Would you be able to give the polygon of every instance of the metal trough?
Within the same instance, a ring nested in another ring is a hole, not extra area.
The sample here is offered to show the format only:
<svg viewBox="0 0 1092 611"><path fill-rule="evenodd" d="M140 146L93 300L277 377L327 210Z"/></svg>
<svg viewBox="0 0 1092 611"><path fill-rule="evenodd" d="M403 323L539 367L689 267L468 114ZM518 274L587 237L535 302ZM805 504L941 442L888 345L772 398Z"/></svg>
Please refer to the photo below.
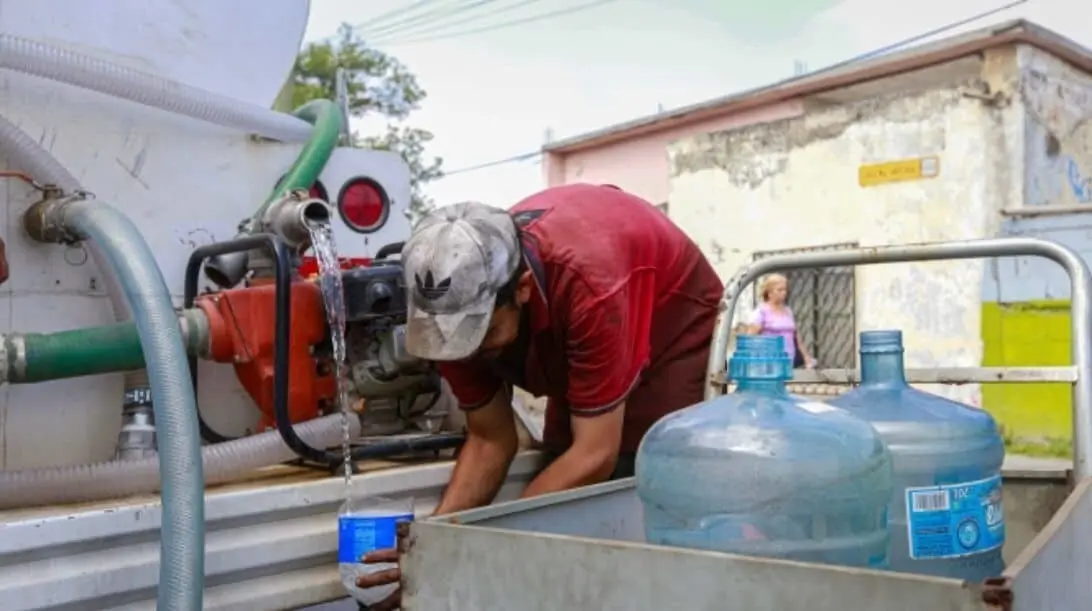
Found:
<svg viewBox="0 0 1092 611"><path fill-rule="evenodd" d="M707 398L723 393L725 361L733 315L740 292L764 273L797 268L948 259L1037 255L1055 260L1066 269L1071 281L1073 366L1044 368L981 368L908 371L911 382L975 383L1052 382L1073 384L1074 458L1072 469L1014 457L1006 462L1004 491L1008 533L1005 554L1009 569L986 583L767 559L644 544L642 512L632 478L527 500L511 502L413 523L401 543L404 586L403 608L410 611L590 609L608 611L656 611L667 609L769 611L904 611L961 610L1069 611L1092 608L1092 580L1085 575L1092 564L1092 480L1087 456L1092 438L1092 275L1076 253L1052 241L1024 238L998 239L788 255L766 258L744 269L727 284L711 352ZM857 371L835 371L807 373L799 381L848 384L857 379Z"/></svg>

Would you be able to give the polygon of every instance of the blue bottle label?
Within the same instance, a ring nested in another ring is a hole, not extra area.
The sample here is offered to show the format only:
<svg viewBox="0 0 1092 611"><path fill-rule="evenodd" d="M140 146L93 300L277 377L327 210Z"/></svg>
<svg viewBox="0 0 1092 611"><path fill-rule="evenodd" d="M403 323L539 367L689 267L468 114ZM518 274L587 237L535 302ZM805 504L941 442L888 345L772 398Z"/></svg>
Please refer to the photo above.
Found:
<svg viewBox="0 0 1092 611"><path fill-rule="evenodd" d="M396 548L397 542L396 524L400 522L413 521L413 514L401 514L390 516L357 516L351 515L339 517L338 563L359 563L364 554L376 550Z"/></svg>
<svg viewBox="0 0 1092 611"><path fill-rule="evenodd" d="M978 554L999 548L1004 544L1005 532L1001 479L1000 475L981 480L952 485L906 488L906 499L910 558L915 559L950 558Z"/></svg>

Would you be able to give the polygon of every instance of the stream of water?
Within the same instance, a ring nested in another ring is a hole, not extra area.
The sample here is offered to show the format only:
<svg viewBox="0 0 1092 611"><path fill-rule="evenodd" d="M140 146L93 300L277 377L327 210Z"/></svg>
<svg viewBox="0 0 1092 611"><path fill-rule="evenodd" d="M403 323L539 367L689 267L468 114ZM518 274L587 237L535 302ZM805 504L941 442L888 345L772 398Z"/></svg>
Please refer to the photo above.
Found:
<svg viewBox="0 0 1092 611"><path fill-rule="evenodd" d="M352 473L350 419L353 415L349 401L349 382L346 361L347 355L346 338L346 314L341 270L338 260L336 243L330 222L312 222L307 225L311 239L312 250L317 260L320 279L320 286L330 331L330 338L335 371L337 392L337 401L342 417L342 450L344 465L344 477L347 500L350 492Z"/></svg>
<svg viewBox="0 0 1092 611"><path fill-rule="evenodd" d="M363 575L396 568L394 563L363 564L360 557L371 550L395 547L395 524L399 521L413 518L413 499L404 499L391 505L383 505L387 500L376 497L354 497L352 486L352 458L350 418L354 417L349 401L349 378L347 368L346 315L342 277L332 226L328 223L312 223L308 226L313 251L318 263L321 290L329 326L337 386L337 401L341 413L345 503L339 512L338 523L338 552L339 572L343 586L356 601L365 605L372 605L389 596L398 585L394 584L362 590L355 585L358 578Z"/></svg>

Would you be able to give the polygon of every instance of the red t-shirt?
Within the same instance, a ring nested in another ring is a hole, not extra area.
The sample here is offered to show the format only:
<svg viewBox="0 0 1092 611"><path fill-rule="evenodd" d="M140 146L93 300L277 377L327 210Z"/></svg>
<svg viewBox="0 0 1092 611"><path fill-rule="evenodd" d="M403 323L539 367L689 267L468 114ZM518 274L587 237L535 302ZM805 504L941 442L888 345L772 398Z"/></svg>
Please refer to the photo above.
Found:
<svg viewBox="0 0 1092 611"><path fill-rule="evenodd" d="M718 276L693 241L650 203L613 187L577 184L551 188L525 199L509 210L522 231L525 258L536 282L527 311L525 363L492 363L474 360L438 363L441 371L465 411L482 406L506 383L520 386L536 396L548 396L544 443L559 451L571 444L570 417L596 416L627 402L621 452L635 452L642 436L662 415L702 401L709 346L722 289Z"/></svg>

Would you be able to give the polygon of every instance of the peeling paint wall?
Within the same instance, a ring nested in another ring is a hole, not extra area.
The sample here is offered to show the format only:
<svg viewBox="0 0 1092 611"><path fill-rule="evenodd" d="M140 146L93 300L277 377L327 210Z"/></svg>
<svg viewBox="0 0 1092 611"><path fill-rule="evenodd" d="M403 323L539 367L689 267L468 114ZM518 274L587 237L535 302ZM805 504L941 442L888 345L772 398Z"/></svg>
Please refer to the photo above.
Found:
<svg viewBox="0 0 1092 611"><path fill-rule="evenodd" d="M605 145L591 147L566 154L551 152L546 154L543 164L544 176L547 186L584 182L599 184L612 184L656 204L667 202L668 192L668 161L666 151L667 144L675 140L697 134L797 116L803 113L801 104L785 103L698 121L683 121L661 130Z"/></svg>
<svg viewBox="0 0 1092 611"><path fill-rule="evenodd" d="M1030 47L1020 49L1020 94L1026 113L1027 152L1026 157L1026 202L1028 206L1073 205L1092 204L1092 125L1088 120L1092 113L1092 78L1054 57Z"/></svg>
<svg viewBox="0 0 1092 611"><path fill-rule="evenodd" d="M1021 150L1020 125L1013 108L982 95L990 81L989 70L1011 63L1012 56L983 59L981 73L902 94L897 79L878 90L891 93L854 99L853 95L812 100L814 109L802 117L698 136L671 145L670 216L701 245L725 280L752 259L753 252L853 242L866 246L980 238L996 233L998 210L1015 204L1021 184L1015 166ZM978 366L982 357L981 322L982 261L949 261L860 267L856 271L857 330L896 328L904 330L908 366ZM934 156L939 160L939 174L932 178L865 187L858 183L858 169L863 165ZM979 389L970 386L929 389L978 404Z"/></svg>
<svg viewBox="0 0 1092 611"><path fill-rule="evenodd" d="M1077 251L1086 262L1092 262L1092 130L1087 123L1092 114L1092 78L1064 62L1033 47L1022 46L1017 52L1019 70L1014 72L1016 99L1026 143L1023 159L1023 205L1037 213L1033 216L1010 215L1001 226L1000 234L1040 237L1057 241ZM983 287L983 316L984 364L994 366L1069 365L1071 344L1068 279L1058 264L1038 258L1004 258L992 262ZM983 394L984 405L999 418L1007 433L1025 451L1056 453L1067 451L1072 427L1070 388L1056 384L1003 384L987 386Z"/></svg>
<svg viewBox="0 0 1092 611"><path fill-rule="evenodd" d="M1069 280L1063 269L1054 262L1035 257L1021 257L992 260L984 285L983 320L984 366L1053 366L1070 364L1071 324ZM1071 388L1063 384L995 384L983 387L983 402L1005 426L1008 435L1025 447L1056 448L1072 437ZM1086 261L1092 261L1092 209L1089 213L1007 219L1002 227L1002 235L1037 237L1053 240L1072 248Z"/></svg>

